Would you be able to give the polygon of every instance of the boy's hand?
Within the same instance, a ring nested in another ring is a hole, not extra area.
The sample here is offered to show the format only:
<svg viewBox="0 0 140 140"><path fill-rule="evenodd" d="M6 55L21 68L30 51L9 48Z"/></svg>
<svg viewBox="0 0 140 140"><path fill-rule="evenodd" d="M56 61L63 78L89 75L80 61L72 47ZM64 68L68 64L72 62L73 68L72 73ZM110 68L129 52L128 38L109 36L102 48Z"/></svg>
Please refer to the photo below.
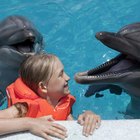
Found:
<svg viewBox="0 0 140 140"><path fill-rule="evenodd" d="M83 125L83 135L87 136L92 135L94 130L100 126L101 121L100 116L97 115L90 111L85 111L83 114L79 115L78 119L78 123L82 125Z"/></svg>
<svg viewBox="0 0 140 140"><path fill-rule="evenodd" d="M46 119L46 121L56 121L54 120L52 115L47 115L49 116L44 116L39 118Z"/></svg>
<svg viewBox="0 0 140 140"><path fill-rule="evenodd" d="M57 137L63 140L67 137L66 131L67 132L66 128L59 124L52 122L53 120L50 121L50 118L52 117L45 116L47 117L43 117L34 119L30 119L29 121L29 125L28 130L32 133L36 135L40 136L48 140L53 140L49 137L52 136Z"/></svg>

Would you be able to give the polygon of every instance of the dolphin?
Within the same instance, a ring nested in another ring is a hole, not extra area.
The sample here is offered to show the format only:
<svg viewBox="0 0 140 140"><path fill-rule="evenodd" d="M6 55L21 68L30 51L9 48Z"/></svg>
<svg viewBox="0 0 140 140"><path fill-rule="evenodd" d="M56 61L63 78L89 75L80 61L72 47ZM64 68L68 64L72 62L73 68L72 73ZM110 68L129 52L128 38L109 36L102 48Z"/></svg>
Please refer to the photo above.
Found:
<svg viewBox="0 0 140 140"><path fill-rule="evenodd" d="M22 61L32 54L41 53L43 50L43 38L42 36L32 23L29 20L22 16L14 15L16 16L9 16L0 22L0 104L3 104L4 101L6 96L6 92L5 90L7 86L11 83L18 77L18 73L19 67Z"/></svg>
<svg viewBox="0 0 140 140"><path fill-rule="evenodd" d="M79 72L75 74L75 81L81 84L89 84L91 87L93 84L94 88L96 85L100 87L95 90L99 90L103 88L101 87L106 87L106 88L111 85L115 86L116 88L120 88L124 90L126 93L130 95L131 99L131 100L127 108L127 113L129 114L133 114L133 116L137 118L137 117L140 118L140 88L140 37L140 23L138 22L139 23L135 23L127 25L120 29L117 33L111 32L106 32L104 31L96 33L95 37L105 45L110 48L119 52L120 52L120 54L110 60L99 66L90 70L88 70L84 72Z"/></svg>

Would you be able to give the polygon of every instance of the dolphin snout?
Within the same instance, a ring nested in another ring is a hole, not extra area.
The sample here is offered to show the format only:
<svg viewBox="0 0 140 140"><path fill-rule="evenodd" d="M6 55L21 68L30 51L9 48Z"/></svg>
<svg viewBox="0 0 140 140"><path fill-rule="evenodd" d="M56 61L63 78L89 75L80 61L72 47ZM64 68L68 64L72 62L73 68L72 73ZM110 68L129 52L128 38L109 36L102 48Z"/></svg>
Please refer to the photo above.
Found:
<svg viewBox="0 0 140 140"><path fill-rule="evenodd" d="M105 32L103 31L101 32L97 32L95 36L97 39L102 41L108 39L109 39L116 36L116 33L109 32Z"/></svg>
<svg viewBox="0 0 140 140"><path fill-rule="evenodd" d="M98 40L103 40L105 38L106 34L106 32L97 32L95 36Z"/></svg>

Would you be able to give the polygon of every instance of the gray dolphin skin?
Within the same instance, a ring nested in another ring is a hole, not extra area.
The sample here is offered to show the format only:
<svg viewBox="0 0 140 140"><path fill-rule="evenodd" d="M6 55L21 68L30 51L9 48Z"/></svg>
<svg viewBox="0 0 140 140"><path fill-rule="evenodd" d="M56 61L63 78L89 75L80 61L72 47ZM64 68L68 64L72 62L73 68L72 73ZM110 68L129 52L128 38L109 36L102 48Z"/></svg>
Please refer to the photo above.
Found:
<svg viewBox="0 0 140 140"><path fill-rule="evenodd" d="M22 61L30 55L42 52L43 48L43 38L42 36L37 30L34 26L29 20L22 16L10 16L0 22L0 94L0 104L2 104L3 103L6 96L5 91L6 87L11 83L18 77L18 73L19 67Z"/></svg>
<svg viewBox="0 0 140 140"><path fill-rule="evenodd" d="M130 115L134 117L132 118L140 118L140 23L133 23L135 24L130 24L120 29L117 33L107 32L100 32L96 33L96 38L108 47L119 52L120 52L120 54L114 58L109 61L104 63L97 67L92 69L85 72L80 72L76 73L75 78L76 81L81 84L90 84L90 86L96 87L96 85L100 87L98 87L93 92L98 91L104 87L107 88L111 85L115 86L117 89L121 88L127 93L131 96L131 100L127 108L126 113L127 114L132 114Z"/></svg>

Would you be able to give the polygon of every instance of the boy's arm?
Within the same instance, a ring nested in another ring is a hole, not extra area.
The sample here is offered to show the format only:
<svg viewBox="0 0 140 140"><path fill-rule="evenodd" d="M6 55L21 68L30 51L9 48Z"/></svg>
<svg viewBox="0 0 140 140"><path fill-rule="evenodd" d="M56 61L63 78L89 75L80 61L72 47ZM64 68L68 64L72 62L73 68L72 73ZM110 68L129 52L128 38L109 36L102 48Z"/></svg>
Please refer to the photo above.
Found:
<svg viewBox="0 0 140 140"><path fill-rule="evenodd" d="M27 104L25 103L17 103L8 108L4 110L1 110L0 113L0 120L2 118L6 119L10 118L14 118L25 117L26 114L28 110Z"/></svg>
<svg viewBox="0 0 140 140"><path fill-rule="evenodd" d="M26 117L22 118L6 119L0 119L0 135L1 135L17 132L25 131L29 131L33 134L38 135L36 136L40 136L48 140L52 140L49 136L49 135L57 137L61 139L65 139L67 137L66 133L66 129L62 126L58 124L51 122L48 121L48 115L47 117L39 118L33 119L35 118L28 118Z"/></svg>
<svg viewBox="0 0 140 140"><path fill-rule="evenodd" d="M15 132L26 131L29 129L28 126L29 128L28 121L29 123L28 118L18 118L10 119L12 118L8 119L7 120L8 116L4 116L3 119L0 119L0 135L7 134Z"/></svg>
<svg viewBox="0 0 140 140"><path fill-rule="evenodd" d="M49 136L49 135L57 137L61 139L65 139L67 137L66 132L66 128L65 128L62 126L53 122L49 122L54 120L50 116L46 116L39 118L33 119L35 118L26 118L28 117L20 118L16 118L19 117L24 117L22 116L26 115L27 107L26 109L26 105L19 103L18 103L4 110L0 111L0 135L2 135L17 132L25 131L29 131L33 134L40 136L46 139L51 140L51 139Z"/></svg>

